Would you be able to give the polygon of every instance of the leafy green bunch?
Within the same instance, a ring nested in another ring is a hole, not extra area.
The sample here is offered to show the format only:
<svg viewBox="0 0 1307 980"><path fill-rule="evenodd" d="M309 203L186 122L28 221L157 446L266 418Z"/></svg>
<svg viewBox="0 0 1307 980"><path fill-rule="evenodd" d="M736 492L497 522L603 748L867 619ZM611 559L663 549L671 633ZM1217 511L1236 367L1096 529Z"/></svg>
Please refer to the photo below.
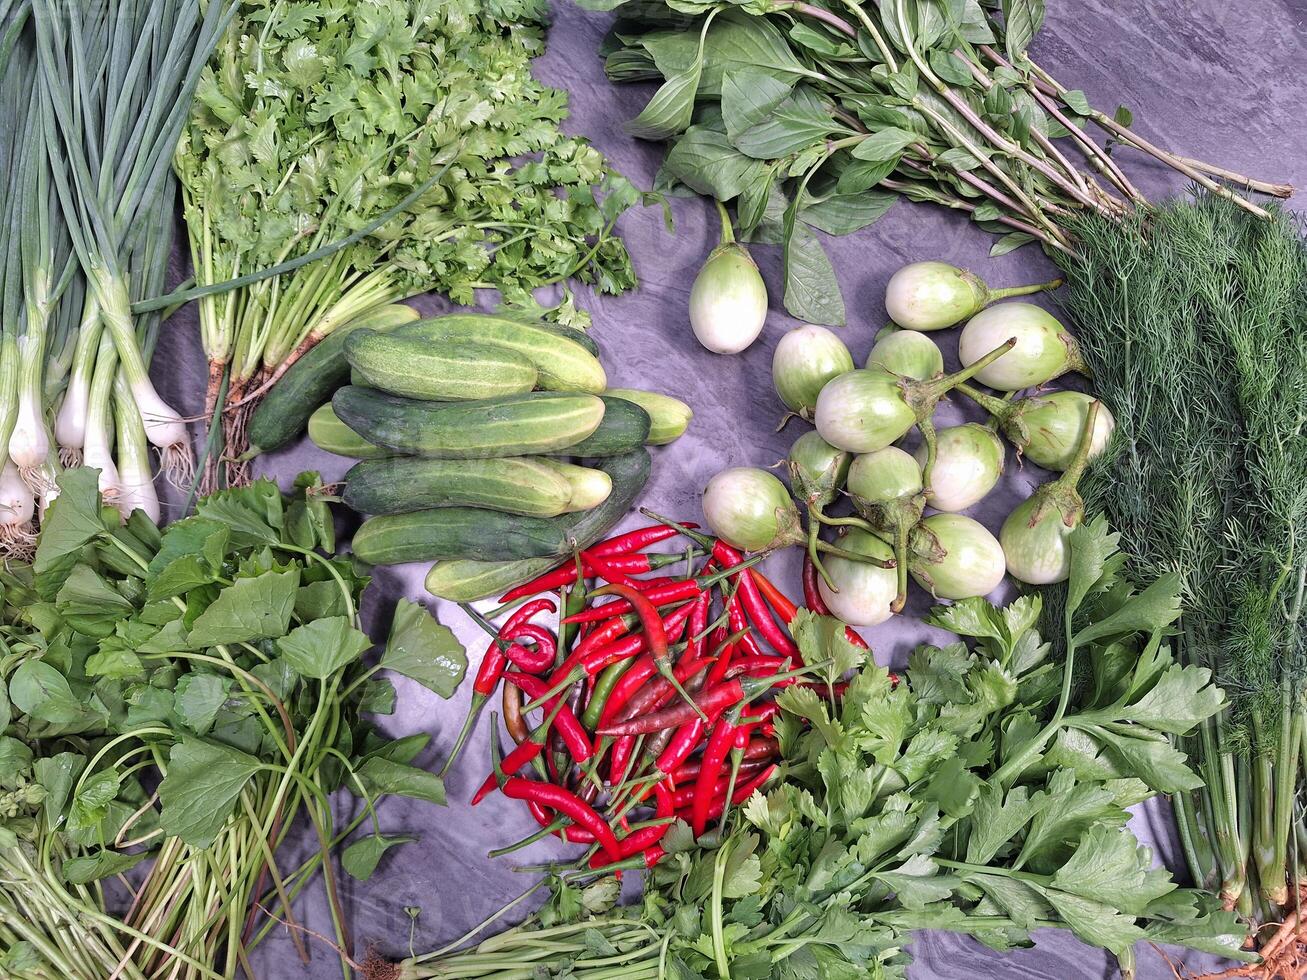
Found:
<svg viewBox="0 0 1307 980"><path fill-rule="evenodd" d="M321 254L292 271L204 298L200 308L204 345L216 379L230 362L231 402L264 372L272 374L337 326L386 303L435 289L466 305L478 288L498 288L510 301L527 302L531 289L577 277L609 293L635 285L628 254L612 232L617 217L640 197L584 139L565 137L558 126L568 113L566 93L542 85L531 75L531 60L543 52L546 3L408 0L296 2L245 1L199 84L192 119L177 154L196 278L201 287ZM218 393L217 380L210 389L211 412Z"/></svg>
<svg viewBox="0 0 1307 980"><path fill-rule="evenodd" d="M1088 218L1078 222L1079 256L1065 261L1066 297L1098 393L1113 409L1118 431L1113 446L1091 469L1084 487L1087 503L1102 510L1122 533L1135 575L1175 569L1183 584L1185 606L1177 648L1183 660L1208 665L1232 699L1232 711L1203 729L1193 744L1207 787L1175 798L1184 849L1193 874L1250 917L1279 919L1275 907L1289 902L1304 869L1300 775L1307 707L1304 702L1307 655L1302 617L1307 585L1307 387L1307 244L1299 218L1276 210L1272 221L1258 221L1227 201L1201 193L1169 202L1117 224Z"/></svg>
<svg viewBox="0 0 1307 980"><path fill-rule="evenodd" d="M427 742L426 735L392 741L375 730L369 716L394 710L395 688L379 671L389 668L448 698L460 681L467 662L458 641L420 606L401 600L380 658L364 660L373 643L361 629L357 606L368 579L334 551L333 523L316 474L302 474L288 499L269 481L201 499L195 514L161 531L138 511L126 524L98 496L96 471L76 468L60 477L60 493L46 516L33 565L4 572L3 648L0 652L0 759L0 865L0 925L53 975L145 977L166 961L188 978L231 977L274 922L260 922L260 906L294 922L289 902L320 873L327 888L339 946L349 947L330 850L371 817L374 830L345 849L342 864L353 876L367 878L387 849L405 839L381 834L374 803L387 793L444 803L441 780L410 763ZM99 881L148 863L128 912L113 917ZM313 829L319 852L293 869L281 867L281 845L300 820ZM363 801L359 815L340 826L328 795L345 788ZM21 921L16 911L38 894L44 914Z"/></svg>
<svg viewBox="0 0 1307 980"><path fill-rule="evenodd" d="M793 316L813 323L842 324L846 315L836 274L816 234L847 235L874 223L900 196L965 211L979 226L1002 236L992 250L996 255L1036 240L1057 254L1073 250L1065 218L1082 210L1118 217L1144 199L1114 158L1083 130L1091 122L1114 142L1142 151L1219 194L1232 195L1212 175L1284 197L1292 191L1175 156L1136 134L1124 107L1111 116L1092 107L1082 91L1062 85L1030 57L1028 49L1044 21L1044 0L877 0L751 0L741 4L709 0L580 0L591 9L622 9L603 50L610 79L620 82L662 80L661 86L628 128L638 138L670 141L660 183L734 203L742 237L783 247L785 306Z"/></svg>
<svg viewBox="0 0 1307 980"><path fill-rule="evenodd" d="M401 976L494 976L493 963L512 960L587 979L656 976L695 978L904 977L912 931L935 928L967 934L1000 951L1029 945L1035 928L1059 927L1131 964L1136 941L1174 943L1242 959L1243 928L1210 894L1179 888L1126 828L1129 807L1155 795L1199 785L1172 740L1221 710L1224 701L1206 669L1175 663L1166 640L1179 611L1176 579L1165 577L1139 592L1124 577L1115 538L1100 519L1072 533L1073 568L1062 622L1068 657L1058 661L1037 628L1043 602L1033 594L1000 609L978 598L935 609L929 622L975 641L917 648L898 682L848 643L841 623L802 612L793 624L796 641L808 663L828 659L853 673L842 700L829 700L813 688L791 687L779 695L778 733L784 764L771 790L753 795L728 833L695 841L687 825L676 824L663 841L669 855L653 870L642 908L589 914L617 897L610 884L577 878L556 889L552 903L527 928L489 939L473 952L403 965ZM1088 667L1083 684L1073 680L1078 660Z"/></svg>

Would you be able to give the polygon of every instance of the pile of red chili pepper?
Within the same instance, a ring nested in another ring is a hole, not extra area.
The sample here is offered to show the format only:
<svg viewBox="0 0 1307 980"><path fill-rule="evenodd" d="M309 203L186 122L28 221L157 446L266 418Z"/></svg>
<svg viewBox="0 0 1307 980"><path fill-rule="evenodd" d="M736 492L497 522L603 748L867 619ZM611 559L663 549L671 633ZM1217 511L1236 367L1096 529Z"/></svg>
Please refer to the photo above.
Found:
<svg viewBox="0 0 1307 980"><path fill-rule="evenodd" d="M501 686L504 722L517 747L500 759L496 724L492 738L493 768L471 800L474 805L496 789L526 804L541 830L491 855L503 854L552 834L590 847L590 868L650 868L665 854L660 843L674 820L685 820L698 838L767 783L776 771L780 753L773 723L777 705L765 697L790 684L812 684L808 677L819 665L806 665L787 629L798 609L756 566L762 555L746 557L726 543L657 517L658 523L611 538L575 555L573 560L503 595L500 607L485 615L462 606L492 637L476 677L468 716L445 769L450 769L484 705ZM810 566L804 574L805 602L816 612L825 614ZM687 550L675 553L649 552L651 547L680 537L689 540ZM837 698L843 685L820 684L824 693ZM678 562L685 565L681 577L663 573ZM557 621L556 631L536 622L545 615ZM532 726L527 717L538 709L541 721ZM500 627L490 623L501 615L508 615ZM866 646L850 629L850 640Z"/></svg>

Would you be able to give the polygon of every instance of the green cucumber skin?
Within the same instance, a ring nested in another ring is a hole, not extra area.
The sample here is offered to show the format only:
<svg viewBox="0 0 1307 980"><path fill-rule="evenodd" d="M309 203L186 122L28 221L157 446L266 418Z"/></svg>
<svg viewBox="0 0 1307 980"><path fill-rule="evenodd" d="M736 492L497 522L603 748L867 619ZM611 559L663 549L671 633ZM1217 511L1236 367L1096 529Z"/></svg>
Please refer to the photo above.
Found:
<svg viewBox="0 0 1307 980"><path fill-rule="evenodd" d="M318 408L308 420L308 436L315 446L326 452L359 460L374 460L395 457L393 451L367 442L337 418L329 402Z"/></svg>
<svg viewBox="0 0 1307 980"><path fill-rule="evenodd" d="M585 439L564 449L551 452L545 455L558 455L592 457L605 457L623 455L644 445L650 432L651 422L649 415L639 406L628 400L605 395L601 396L604 406L603 417L597 429Z"/></svg>
<svg viewBox="0 0 1307 980"><path fill-rule="evenodd" d="M373 515L397 514L442 507L478 507L522 516L553 517L566 512L573 492L570 481L541 462L528 457L487 460L446 460L399 457L358 463L346 474L343 500L353 511Z"/></svg>
<svg viewBox="0 0 1307 980"><path fill-rule="evenodd" d="M495 399L449 403L417 401L384 394L368 388L347 386L338 390L331 401L338 417L366 441L403 453L435 458L466 459L546 454L580 443L598 428L606 406L596 395L535 392Z"/></svg>
<svg viewBox="0 0 1307 980"><path fill-rule="evenodd" d="M360 376L364 385L395 395L422 400L457 401L502 397L531 391L537 382L537 370L529 359L510 349L468 342L433 344L411 337L393 336L365 329L352 332L346 343L346 356L352 368L351 377Z"/></svg>
<svg viewBox="0 0 1307 980"><path fill-rule="evenodd" d="M657 393L631 389L608 389L607 395L627 400L639 406L650 415L651 425L647 445L664 445L674 441L684 434L693 418L693 412L687 404L673 397Z"/></svg>
<svg viewBox="0 0 1307 980"><path fill-rule="evenodd" d="M606 374L597 357L580 342L559 332L559 328L549 328L536 324L485 314L452 314L408 324L399 332L400 336L417 338L430 342L472 342L508 348L522 354L534 363L538 372L537 385L545 390L601 394L607 386Z"/></svg>
<svg viewBox="0 0 1307 980"><path fill-rule="evenodd" d="M380 333L386 333L417 321L421 316L415 309L399 304L389 304L355 319L331 332L290 367L259 403L251 416L247 431L251 452L261 453L283 448L303 433L313 412L331 398L333 392L348 379L350 369L344 350L349 336L358 329L371 329Z"/></svg>
<svg viewBox="0 0 1307 980"><path fill-rule="evenodd" d="M560 534L554 518L525 517L479 508L455 506L378 516L367 519L353 536L353 551L358 558L372 565L388 565L456 558L467 558L486 561L499 561L552 556L559 546Z"/></svg>
<svg viewBox="0 0 1307 980"><path fill-rule="evenodd" d="M452 601L471 601L497 595L555 567L575 549L588 548L609 533L627 514L645 487L651 471L651 456L642 446L636 451L621 456L582 462L608 473L613 482L613 490L607 500L591 510L552 519L563 539L562 546L551 556L512 561L445 560L433 565L426 577L426 587L431 594Z"/></svg>

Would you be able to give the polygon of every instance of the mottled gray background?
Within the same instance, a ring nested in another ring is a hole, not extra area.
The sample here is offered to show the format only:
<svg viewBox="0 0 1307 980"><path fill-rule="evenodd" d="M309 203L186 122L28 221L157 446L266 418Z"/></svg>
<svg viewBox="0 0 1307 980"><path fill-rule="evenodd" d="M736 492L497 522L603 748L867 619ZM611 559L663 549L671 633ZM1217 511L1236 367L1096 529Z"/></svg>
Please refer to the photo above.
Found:
<svg viewBox="0 0 1307 980"><path fill-rule="evenodd" d="M1268 179L1307 185L1307 0L1054 0L1036 51L1045 67L1106 111L1127 103L1141 133L1183 153ZM669 236L656 209L629 213L620 224L642 282L639 291L618 298L585 296L612 383L673 393L691 403L697 416L688 437L659 452L644 503L664 513L695 519L701 486L724 465L772 464L783 456L798 427L774 434L780 407L770 385L770 359L776 342L795 322L774 308L761 340L742 356L707 354L694 340L685 317L689 285L716 237L716 222L704 200L674 200L677 232ZM358 957L371 944L390 956L407 952L410 924L405 906L420 907L413 946L419 953L451 940L531 884L531 877L513 871L513 859L487 860L485 852L536 828L519 805L493 796L474 811L463 802L485 773L485 724L448 783L448 809L392 798L379 809L385 831L416 833L421 841L392 851L367 885L342 878ZM850 309L844 337L860 363L885 317L882 291L891 272L910 260L941 259L978 270L995 286L1048 279L1049 265L1033 248L990 261L990 238L953 212L902 202L872 228L828 244ZM653 86L614 87L606 81L596 50L610 18L586 13L561 0L539 76L573 95L569 131L587 135L635 183L648 187L661 154L659 148L629 139L620 126L647 101ZM963 938L926 933L914 943L915 978L1097 978L1115 972L1108 958L1057 931L1040 934L1036 948L1003 957ZM167 395L193 413L199 410L204 382L193 311L179 313L163 340L155 371ZM399 677L399 710L383 724L393 734L430 731L434 747L422 761L438 763L466 706L466 691L448 703ZM258 950L254 963L262 978L326 978L340 975L330 950L318 948L311 964L301 965L284 933L277 932ZM914 622L926 606L919 591L903 616L866 634L881 661L897 660L931 631ZM1001 485L973 514L993 528L1044 474L1012 465ZM422 567L381 569L370 593L372 613L403 595L423 599ZM346 465L305 445L262 460L264 469L284 479L309 466L337 478ZM1140 815L1133 826L1169 864L1177 859L1168 813L1159 807ZM1123 154L1122 161L1148 196L1161 196L1184 182L1140 155ZM436 610L469 644L474 669L485 644L456 608ZM319 891L302 903L301 921L324 934L332 931ZM1140 948L1140 977L1159 980L1175 975L1157 952ZM759 247L754 253L770 283L779 280L777 250ZM541 843L516 859L539 862L564 851ZM797 587L797 567L775 558L777 581ZM1210 957L1190 956L1184 963L1196 973L1217 965ZM443 299L423 298L415 304L428 313L448 308ZM949 423L968 411L955 402L940 409ZM953 361L955 331L936 336Z"/></svg>

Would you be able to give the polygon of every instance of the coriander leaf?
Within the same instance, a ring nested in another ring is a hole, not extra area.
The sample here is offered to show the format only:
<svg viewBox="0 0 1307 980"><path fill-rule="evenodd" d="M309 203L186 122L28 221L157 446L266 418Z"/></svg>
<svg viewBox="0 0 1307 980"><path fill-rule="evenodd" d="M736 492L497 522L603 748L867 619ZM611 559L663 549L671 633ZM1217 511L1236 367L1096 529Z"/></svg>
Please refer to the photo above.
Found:
<svg viewBox="0 0 1307 980"><path fill-rule="evenodd" d="M976 865L987 864L994 860L1001 847L1019 833L1050 802L1047 794L1038 792L1032 795L1026 786L1013 787L1004 799L1002 788L987 782L979 790L971 821L971 832L967 842L966 863Z"/></svg>
<svg viewBox="0 0 1307 980"><path fill-rule="evenodd" d="M242 790L261 765L257 758L227 746L182 735L181 740L172 747L166 774L158 789L161 804L160 825L166 834L178 837L195 847L206 848L211 844L232 812Z"/></svg>
<svg viewBox="0 0 1307 980"><path fill-rule="evenodd" d="M397 604L392 621L391 631L379 665L416 681L443 698L449 698L457 689L466 671L467 659L465 650L449 628L439 623L423 605L401 598Z"/></svg>
<svg viewBox="0 0 1307 980"><path fill-rule="evenodd" d="M439 777L425 770L391 761L377 755L366 760L357 770L357 775L363 784L364 790L373 798L389 794L421 799L439 805L445 805L445 792L443 782ZM351 780L350 788L357 791Z"/></svg>
<svg viewBox="0 0 1307 980"><path fill-rule="evenodd" d="M230 586L223 588L219 595L195 620L187 642L191 648L250 641L270 637L282 636L287 632L300 576L299 567L283 572L266 572L258 576L238 579Z"/></svg>
<svg viewBox="0 0 1307 980"><path fill-rule="evenodd" d="M1135 923L1133 916L1124 915L1110 905L1090 900L1067 892L1035 885L1037 889L1054 908L1074 934L1084 942L1110 951L1121 956L1136 942L1143 938L1145 934Z"/></svg>
<svg viewBox="0 0 1307 980"><path fill-rule="evenodd" d="M1048 801L1034 817L1014 867L1020 868L1028 865L1037 869L1061 864L1069 850L1091 826L1100 823L1115 827L1123 826L1129 815L1116 805L1113 794L1100 784L1076 782L1074 774L1066 770L1058 770L1049 777L1047 785Z"/></svg>
<svg viewBox="0 0 1307 980"><path fill-rule="evenodd" d="M1109 905L1123 912L1141 915L1152 902L1174 890L1176 886L1165 868L1153 869L1151 852L1137 841L1131 833L1115 828L1097 826L1090 829L1066 863L1055 872L1051 881L1052 887Z"/></svg>
<svg viewBox="0 0 1307 980"><path fill-rule="evenodd" d="M326 680L354 661L371 646L371 640L359 630L355 629L347 617L332 617L313 621L298 627L276 642L284 661L301 676L317 680ZM293 595L293 587L287 594L288 602Z"/></svg>
<svg viewBox="0 0 1307 980"><path fill-rule="evenodd" d="M409 835L385 836L374 834L359 839L346 847L341 856L341 865L349 875L357 880L366 881L371 877L385 852L394 846L415 841L416 837Z"/></svg>
<svg viewBox="0 0 1307 980"><path fill-rule="evenodd" d="M943 761L934 771L922 794L924 799L937 803L943 812L954 818L961 818L971 811L981 784L980 778L966 769L962 758L954 756Z"/></svg>

